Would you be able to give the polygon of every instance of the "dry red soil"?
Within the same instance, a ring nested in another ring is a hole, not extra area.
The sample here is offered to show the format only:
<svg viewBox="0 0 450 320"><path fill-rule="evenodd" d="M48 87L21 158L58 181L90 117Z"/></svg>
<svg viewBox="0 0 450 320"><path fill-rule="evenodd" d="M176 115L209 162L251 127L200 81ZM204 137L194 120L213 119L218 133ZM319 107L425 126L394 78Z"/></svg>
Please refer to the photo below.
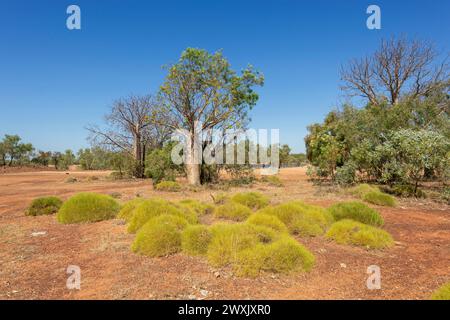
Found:
<svg viewBox="0 0 450 320"><path fill-rule="evenodd" d="M138 193L145 197L158 196L172 199L193 198L211 201L210 195L213 191L205 189L168 193L154 191L149 181L112 181L105 179L107 172L61 172L49 171L9 173L0 175L0 299L190 299L195 297L201 299L427 299L433 290L450 280L450 207L442 204L409 200L400 200L396 208L377 207L386 221L384 228L392 234L396 241L395 247L381 251L370 251L357 247L338 245L321 237L298 240L310 249L316 256L316 265L310 273L291 275L278 275L266 274L256 279L238 278L228 269L212 269L204 259L180 254L162 258L150 258L136 255L129 250L134 236L127 234L125 225L119 219L90 224L64 225L57 223L54 216L26 217L24 211L32 199L40 196L55 195L65 198L80 191L89 191L103 193L120 193L123 201L132 198ZM348 196L313 186L307 179L303 168L282 169L281 176L285 187L272 187L259 183L251 188L269 195L274 203L295 199L326 207L340 200L349 200ZM69 290L66 286L67 275L66 270L69 265L78 265L81 269L81 290ZM369 290L366 285L367 269L371 265L380 265L382 280L380 290ZM74 176L79 180L74 183L66 183L67 176ZM100 180L88 181L88 176L98 176ZM46 232L42 235L33 236L33 232ZM237 187L229 192L236 192L244 189Z"/></svg>

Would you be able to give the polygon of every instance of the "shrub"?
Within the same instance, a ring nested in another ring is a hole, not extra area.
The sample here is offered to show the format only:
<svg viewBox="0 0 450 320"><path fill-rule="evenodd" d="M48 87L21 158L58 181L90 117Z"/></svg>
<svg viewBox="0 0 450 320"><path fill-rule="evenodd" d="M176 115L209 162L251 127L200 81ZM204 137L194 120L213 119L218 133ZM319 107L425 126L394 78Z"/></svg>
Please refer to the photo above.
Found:
<svg viewBox="0 0 450 320"><path fill-rule="evenodd" d="M275 216L262 213L257 213L252 215L247 219L247 223L259 226L263 226L274 229L274 230L283 233L289 232L285 224L279 219Z"/></svg>
<svg viewBox="0 0 450 320"><path fill-rule="evenodd" d="M420 189L415 190L415 187L411 185L399 184L392 186L392 188L388 191L396 196L403 197L409 197L426 198L426 196L425 192Z"/></svg>
<svg viewBox="0 0 450 320"><path fill-rule="evenodd" d="M230 219L236 221L242 221L248 218L252 213L252 211L247 207L241 204L234 202L228 202L223 205L220 206L215 209L214 213L216 217Z"/></svg>
<svg viewBox="0 0 450 320"><path fill-rule="evenodd" d="M379 249L392 246L393 240L390 234L383 230L348 219L344 219L333 224L326 234L326 237L334 240L340 244L351 244L359 246L364 246L370 249Z"/></svg>
<svg viewBox="0 0 450 320"><path fill-rule="evenodd" d="M447 283L442 286L433 293L431 297L432 300L450 300L450 283Z"/></svg>
<svg viewBox="0 0 450 320"><path fill-rule="evenodd" d="M255 192L248 192L244 193L239 193L232 196L231 200L235 202L246 206L252 209L260 209L267 206L269 203L269 199L265 196L259 193Z"/></svg>
<svg viewBox="0 0 450 320"><path fill-rule="evenodd" d="M93 222L110 219L115 217L120 209L120 205L110 196L92 193L79 193L70 198L62 205L57 214L57 220L61 223L69 224L70 223Z"/></svg>
<svg viewBox="0 0 450 320"><path fill-rule="evenodd" d="M277 273L286 273L298 271L310 271L314 265L315 259L311 252L310 252L295 240L288 236L283 236L282 238L267 245L259 244L254 247L244 250L238 253L237 261L234 268L237 274L243 276L248 276L253 277L258 276L261 271L265 271Z"/></svg>
<svg viewBox="0 0 450 320"><path fill-rule="evenodd" d="M327 228L334 220L330 213L324 209L316 206L307 205L300 202L290 202L271 207L267 207L257 212L256 214L262 214L262 213L275 216L286 225L290 233L305 236L315 236L323 234Z"/></svg>
<svg viewBox="0 0 450 320"><path fill-rule="evenodd" d="M354 183L356 179L356 173L357 169L356 165L352 162L347 162L347 163L340 167L336 169L335 179L338 184L343 185L349 185Z"/></svg>
<svg viewBox="0 0 450 320"><path fill-rule="evenodd" d="M188 224L186 220L179 216L167 215L162 215L151 219L137 232L136 237L131 248L133 252L147 256L154 257L164 256L175 253L181 250L181 232Z"/></svg>
<svg viewBox="0 0 450 320"><path fill-rule="evenodd" d="M126 221L129 222L134 213L134 211L138 205L145 201L143 198L136 198L134 199L129 201L124 204L118 214L117 217Z"/></svg>
<svg viewBox="0 0 450 320"><path fill-rule="evenodd" d="M179 209L175 205L168 201L161 199L150 199L144 201L135 208L134 213L129 221L128 230L129 233L134 233L142 227L146 223L151 219L160 215L172 215L181 217L185 219L191 223L197 223L197 218L194 214Z"/></svg>
<svg viewBox="0 0 450 320"><path fill-rule="evenodd" d="M382 226L384 223L383 219L379 213L375 210L360 202L352 201L354 202L344 202L333 205L329 208L330 213L331 213L336 221L345 219L349 219L357 221L366 224L374 226Z"/></svg>
<svg viewBox="0 0 450 320"><path fill-rule="evenodd" d="M272 186L281 187L283 186L283 183L279 177L275 175L267 175L262 177L262 181L267 183Z"/></svg>
<svg viewBox="0 0 450 320"><path fill-rule="evenodd" d="M181 190L181 185L178 183L174 181L162 181L157 184L156 183L155 189L159 191L177 192Z"/></svg>
<svg viewBox="0 0 450 320"><path fill-rule="evenodd" d="M206 226L200 225L195 225L193 226L189 226L183 231L182 236L182 250L188 254L195 255L205 255L207 252L208 246L212 239L212 234L210 230Z"/></svg>
<svg viewBox="0 0 450 320"><path fill-rule="evenodd" d="M392 207L396 205L396 203L395 199L391 196L387 194L380 192L375 192L369 192L364 195L363 200L370 203L377 205L384 206L388 206Z"/></svg>
<svg viewBox="0 0 450 320"><path fill-rule="evenodd" d="M26 212L26 215L31 216L47 215L54 214L59 210L63 202L59 198L52 196L48 197L43 197L35 199L34 199L29 207Z"/></svg>
<svg viewBox="0 0 450 320"><path fill-rule="evenodd" d="M182 207L184 207L190 209L198 215L203 215L211 213L214 211L214 206L210 204L202 202L197 200L191 199L186 199L178 202L178 204Z"/></svg>

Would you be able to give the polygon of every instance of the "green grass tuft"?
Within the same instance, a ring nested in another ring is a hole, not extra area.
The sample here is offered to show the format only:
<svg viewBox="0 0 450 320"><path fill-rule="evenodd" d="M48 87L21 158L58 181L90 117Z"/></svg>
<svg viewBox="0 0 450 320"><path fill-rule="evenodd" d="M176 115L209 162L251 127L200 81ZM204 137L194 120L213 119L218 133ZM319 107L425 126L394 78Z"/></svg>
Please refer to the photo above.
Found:
<svg viewBox="0 0 450 320"><path fill-rule="evenodd" d="M206 226L202 225L193 225L187 227L182 234L182 250L186 253L192 255L206 255L208 248L208 246L212 239L212 234L210 230Z"/></svg>
<svg viewBox="0 0 450 320"><path fill-rule="evenodd" d="M375 210L360 202L355 201L351 202L346 202L338 203L333 205L328 209L333 216L336 221L345 219L349 219L357 221L366 224L379 227L383 225L384 221L380 214Z"/></svg>
<svg viewBox="0 0 450 320"><path fill-rule="evenodd" d="M348 219L344 219L333 224L327 232L326 237L335 241L340 244L351 244L366 247L370 249L380 249L389 247L393 245L393 240L391 235L385 231L372 226L366 225L362 223Z"/></svg>
<svg viewBox="0 0 450 320"><path fill-rule="evenodd" d="M369 192L364 195L363 200L370 203L377 205L384 206L394 207L396 204L395 198L387 194L381 192L377 192L375 191L373 192Z"/></svg>
<svg viewBox="0 0 450 320"><path fill-rule="evenodd" d="M133 252L143 255L153 257L157 257L169 255L181 251L181 236L182 230L188 226L187 221L181 217L172 215L161 215L149 220L137 233L131 248Z"/></svg>
<svg viewBox="0 0 450 320"><path fill-rule="evenodd" d="M51 215L57 213L63 203L62 200L57 197L51 196L48 197L43 197L35 199L34 199L25 213L28 216Z"/></svg>
<svg viewBox="0 0 450 320"><path fill-rule="evenodd" d="M380 191L378 187L369 185L370 184L361 184L354 187L347 189L346 192L350 194L358 197L361 198L367 193L372 192L378 192Z"/></svg>
<svg viewBox="0 0 450 320"><path fill-rule="evenodd" d="M223 205L220 206L215 209L214 213L216 217L221 218L230 219L236 221L242 221L248 218L252 213L251 209L248 208L248 207L238 203L234 202L228 202Z"/></svg>
<svg viewBox="0 0 450 320"><path fill-rule="evenodd" d="M259 193L255 192L248 192L244 193L240 193L233 195L231 199L232 201L248 207L252 209L260 209L266 207L269 203L269 199L265 196Z"/></svg>
<svg viewBox="0 0 450 320"><path fill-rule="evenodd" d="M178 202L178 205L193 210L198 216L203 215L211 213L214 211L214 206L210 204L202 202L197 200L191 199L186 199Z"/></svg>
<svg viewBox="0 0 450 320"><path fill-rule="evenodd" d="M432 294L431 299L434 300L450 300L450 282L446 284L445 284L439 288Z"/></svg>
<svg viewBox="0 0 450 320"><path fill-rule="evenodd" d="M177 192L181 190L181 185L178 183L174 181L162 181L157 184L156 183L155 189L159 191Z"/></svg>
<svg viewBox="0 0 450 320"><path fill-rule="evenodd" d="M305 236L315 236L322 235L328 227L334 220L330 213L326 210L320 207L305 204L301 202L294 201L262 209L255 214L266 214L275 216L286 225L290 233Z"/></svg>
<svg viewBox="0 0 450 320"><path fill-rule="evenodd" d="M110 219L115 217L120 209L120 205L110 196L92 193L79 193L70 198L62 205L57 214L57 220L61 223L65 224L87 222L93 222Z"/></svg>
<svg viewBox="0 0 450 320"><path fill-rule="evenodd" d="M262 213L257 213L252 215L247 219L247 223L259 226L264 226L272 229L278 232L284 233L288 233L288 229L284 223L274 215L270 215Z"/></svg>
<svg viewBox="0 0 450 320"><path fill-rule="evenodd" d="M143 198L135 198L125 203L122 207L117 216L117 218L123 219L127 222L129 222L132 217L137 206L141 204L141 203L145 201Z"/></svg>

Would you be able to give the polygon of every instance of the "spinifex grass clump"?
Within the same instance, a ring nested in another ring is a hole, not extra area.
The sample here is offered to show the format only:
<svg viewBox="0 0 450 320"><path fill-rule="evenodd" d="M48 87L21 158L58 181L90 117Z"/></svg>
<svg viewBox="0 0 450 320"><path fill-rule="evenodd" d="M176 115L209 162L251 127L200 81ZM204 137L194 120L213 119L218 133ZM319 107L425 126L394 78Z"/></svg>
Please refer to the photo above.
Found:
<svg viewBox="0 0 450 320"><path fill-rule="evenodd" d="M171 254L181 251L181 245L182 241L181 234L184 228L188 227L188 222L183 218L179 216L169 215L161 215L151 219L142 226L137 233L131 248L133 252L143 255L153 257L165 256Z"/></svg>
<svg viewBox="0 0 450 320"><path fill-rule="evenodd" d="M359 222L347 219L344 219L333 224L327 232L326 237L334 240L340 244L351 244L366 247L370 249L380 249L392 246L393 244L393 240L391 235L385 231Z"/></svg>
<svg viewBox="0 0 450 320"><path fill-rule="evenodd" d="M135 198L125 203L122 207L117 216L118 218L123 219L128 222L129 222L134 213L134 211L138 205L139 205L145 201L143 198Z"/></svg>
<svg viewBox="0 0 450 320"><path fill-rule="evenodd" d="M360 202L355 201L351 202L344 202L332 205L329 209L329 211L333 216L336 221L345 219L349 219L360 222L366 224L379 227L383 225L384 223L383 219L379 213L375 210Z"/></svg>
<svg viewBox="0 0 450 320"><path fill-rule="evenodd" d="M371 192L380 192L379 188L375 186L372 186L368 184L361 184L354 187L347 189L347 193L351 194L360 198L362 198L366 193Z"/></svg>
<svg viewBox="0 0 450 320"><path fill-rule="evenodd" d="M63 203L62 200L56 197L52 196L48 197L44 197L38 198L33 200L31 204L25 213L26 215L30 216L49 215L57 213Z"/></svg>
<svg viewBox="0 0 450 320"><path fill-rule="evenodd" d="M263 176L261 180L272 186L280 187L283 186L283 183L279 177L275 175L269 175L267 176Z"/></svg>
<svg viewBox="0 0 450 320"><path fill-rule="evenodd" d="M62 205L57 214L57 220L61 223L67 224L71 223L92 222L115 218L121 206L110 196L92 193L79 193L70 198Z"/></svg>
<svg viewBox="0 0 450 320"><path fill-rule="evenodd" d="M376 191L372 192L369 192L364 195L363 200L370 203L382 206L388 206L393 207L397 204L396 203L395 199L391 196L387 194L381 192L377 192Z"/></svg>
<svg viewBox="0 0 450 320"><path fill-rule="evenodd" d="M157 184L156 183L155 189L159 191L177 192L181 190L181 185L178 183L174 181L162 181Z"/></svg>
<svg viewBox="0 0 450 320"><path fill-rule="evenodd" d="M284 223L274 215L270 215L262 213L252 214L247 220L247 223L259 226L264 226L272 229L278 232L284 233L288 233L288 229Z"/></svg>
<svg viewBox="0 0 450 320"><path fill-rule="evenodd" d="M242 221L248 218L252 213L251 209L246 206L235 202L232 201L228 202L223 205L216 207L214 213L216 217L228 219L236 221Z"/></svg>
<svg viewBox="0 0 450 320"><path fill-rule="evenodd" d="M186 199L178 202L179 206L193 210L199 216L211 213L214 211L214 206L210 204L202 202L197 200L191 199Z"/></svg>
<svg viewBox="0 0 450 320"><path fill-rule="evenodd" d="M450 300L450 282L446 284L445 284L438 289L432 294L431 299L434 300Z"/></svg>
<svg viewBox="0 0 450 320"><path fill-rule="evenodd" d="M234 195L231 199L232 201L248 207L252 209L260 209L266 207L269 203L269 199L265 196L259 193L255 192L248 192L244 193L239 193Z"/></svg>
<svg viewBox="0 0 450 320"><path fill-rule="evenodd" d="M263 209L257 212L256 215L263 213L263 214L272 215L276 217L286 225L290 233L305 236L315 236L322 235L328 227L334 220L330 213L324 209L319 207L305 204L301 202L294 201Z"/></svg>
<svg viewBox="0 0 450 320"><path fill-rule="evenodd" d="M212 239L212 234L208 227L201 225L191 225L184 230L182 234L182 250L186 253L192 255L204 255L207 253L208 247Z"/></svg>
<svg viewBox="0 0 450 320"><path fill-rule="evenodd" d="M192 211L182 210L172 203L166 200L160 199L150 199L144 201L140 204L134 209L134 213L129 221L128 232L133 233L140 229L143 225L151 219L160 215L172 215L181 217L185 219L191 223L197 223L197 216Z"/></svg>

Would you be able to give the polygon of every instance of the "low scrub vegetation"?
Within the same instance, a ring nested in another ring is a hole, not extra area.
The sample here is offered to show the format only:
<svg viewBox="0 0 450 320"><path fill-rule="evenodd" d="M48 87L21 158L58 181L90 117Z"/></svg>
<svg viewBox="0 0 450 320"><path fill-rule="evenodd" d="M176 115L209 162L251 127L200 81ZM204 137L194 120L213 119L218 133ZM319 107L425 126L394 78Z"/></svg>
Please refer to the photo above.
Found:
<svg viewBox="0 0 450 320"><path fill-rule="evenodd" d="M260 193L254 192L248 192L244 193L239 193L232 196L231 199L232 201L243 205L255 210L260 209L266 207L269 203L269 199L265 196Z"/></svg>
<svg viewBox="0 0 450 320"><path fill-rule="evenodd" d="M63 203L57 214L57 220L61 223L68 224L72 223L93 222L115 218L120 209L120 206L115 199L110 196L92 193L80 193L73 196Z"/></svg>
<svg viewBox="0 0 450 320"><path fill-rule="evenodd" d="M193 211L194 212L199 216L211 213L214 211L214 206L210 204L196 200L192 199L186 199L178 202L178 205Z"/></svg>
<svg viewBox="0 0 450 320"><path fill-rule="evenodd" d="M446 284L445 284L438 289L432 294L431 299L434 300L450 300L450 282Z"/></svg>
<svg viewBox="0 0 450 320"><path fill-rule="evenodd" d="M390 234L385 231L378 228L348 219L344 219L333 224L327 232L326 237L335 241L340 244L349 244L366 247L370 249L380 249L389 247L393 245L393 240Z"/></svg>
<svg viewBox="0 0 450 320"><path fill-rule="evenodd" d="M214 212L215 216L219 218L230 219L230 220L239 221L243 221L249 217L252 213L251 209L246 206L242 204L231 201L217 207Z"/></svg>
<svg viewBox="0 0 450 320"><path fill-rule="evenodd" d="M247 223L259 226L262 226L270 228L278 232L284 233L288 233L288 229L284 223L279 219L276 216L262 213L257 213L259 214L254 214L250 216L247 220Z"/></svg>
<svg viewBox="0 0 450 320"><path fill-rule="evenodd" d="M370 203L381 206L386 206L393 207L397 204L395 198L387 194L380 192L368 192L363 196L363 200L369 203Z"/></svg>
<svg viewBox="0 0 450 320"><path fill-rule="evenodd" d="M181 185L178 183L174 181L162 181L155 185L155 189L159 191L176 192L180 191L181 189Z"/></svg>
<svg viewBox="0 0 450 320"><path fill-rule="evenodd" d="M212 239L212 234L210 230L206 226L202 225L194 225L186 227L182 234L182 250L186 253L192 255L206 255L209 245Z"/></svg>
<svg viewBox="0 0 450 320"><path fill-rule="evenodd" d="M29 207L26 211L26 215L31 216L49 215L57 213L63 203L62 200L57 197L51 196L49 197L43 197L35 199L34 199Z"/></svg>
<svg viewBox="0 0 450 320"><path fill-rule="evenodd" d="M134 199L129 201L124 204L118 214L117 217L126 221L127 222L129 222L134 213L134 211L138 205L145 201L143 198L136 198Z"/></svg>
<svg viewBox="0 0 450 320"><path fill-rule="evenodd" d="M336 221L345 219L349 219L360 222L366 224L379 227L383 225L384 221L380 214L375 210L369 207L363 203L354 201L355 202L344 202L332 205L329 209L329 211L333 216Z"/></svg>
<svg viewBox="0 0 450 320"><path fill-rule="evenodd" d="M269 185L277 187L282 187L283 185L283 183L279 177L275 175L269 175L267 176L263 176L261 180Z"/></svg>

